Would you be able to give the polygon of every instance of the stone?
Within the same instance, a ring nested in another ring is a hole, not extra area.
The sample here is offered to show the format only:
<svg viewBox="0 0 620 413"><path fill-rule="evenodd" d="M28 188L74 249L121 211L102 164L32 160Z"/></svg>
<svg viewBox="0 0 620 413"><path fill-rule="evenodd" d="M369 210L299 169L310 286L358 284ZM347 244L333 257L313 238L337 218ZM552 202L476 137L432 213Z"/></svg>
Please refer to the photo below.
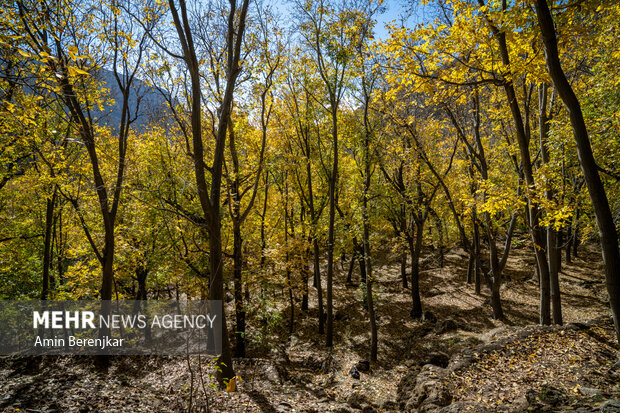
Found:
<svg viewBox="0 0 620 413"><path fill-rule="evenodd" d="M559 404L563 401L565 397L563 392L559 389L547 384L543 384L538 394L538 399L545 404L554 406Z"/></svg>
<svg viewBox="0 0 620 413"><path fill-rule="evenodd" d="M347 400L347 404L352 407L356 409L361 409L363 405L365 405L369 404L369 400L367 396L359 392L354 392L349 395L349 396Z"/></svg>
<svg viewBox="0 0 620 413"><path fill-rule="evenodd" d="M370 362L368 361L362 360L364 361L359 361L355 366L356 369L360 372L368 372L370 369Z"/></svg>
<svg viewBox="0 0 620 413"><path fill-rule="evenodd" d="M278 413L283 413L290 412L292 411L292 407L289 403L285 402L281 402L275 407L275 411Z"/></svg>
<svg viewBox="0 0 620 413"><path fill-rule="evenodd" d="M506 335L509 330L507 327L503 326L499 327L497 327L481 335L480 339L485 343L489 343L495 340L499 337L503 335Z"/></svg>
<svg viewBox="0 0 620 413"><path fill-rule="evenodd" d="M601 394L603 392L599 389L595 388L584 387L580 387L579 390L579 392L583 395L593 397L591 396L596 396Z"/></svg>
<svg viewBox="0 0 620 413"><path fill-rule="evenodd" d="M525 395L515 399L510 406L514 407L515 411L526 411L530 404L526 396Z"/></svg>
<svg viewBox="0 0 620 413"><path fill-rule="evenodd" d="M366 405L362 407L362 413L376 413L377 410L373 407L370 405Z"/></svg>
<svg viewBox="0 0 620 413"><path fill-rule="evenodd" d="M431 380L419 382L413 392L406 405L408 409L420 408L424 405L432 404L440 407L450 404L452 397L445 385L439 380Z"/></svg>
<svg viewBox="0 0 620 413"><path fill-rule="evenodd" d="M399 408L399 404L395 401L391 400L387 400L381 405L381 409L385 410L386 411L392 411L390 410L397 411Z"/></svg>
<svg viewBox="0 0 620 413"><path fill-rule="evenodd" d="M441 334L457 330L458 326L456 322L450 318L446 319L438 322L437 323L434 330L436 334Z"/></svg>
<svg viewBox="0 0 620 413"><path fill-rule="evenodd" d="M429 404L424 404L417 410L421 413L440 413L441 409L441 407L436 405L432 403L427 403Z"/></svg>
<svg viewBox="0 0 620 413"><path fill-rule="evenodd" d="M430 323L435 323L437 320L436 316L430 311L424 311L422 316L422 320L432 322Z"/></svg>
<svg viewBox="0 0 620 413"><path fill-rule="evenodd" d="M538 393L536 390L532 389L528 389L525 394L526 400L529 404L534 404L538 402Z"/></svg>
<svg viewBox="0 0 620 413"><path fill-rule="evenodd" d="M474 413L483 413L491 411L486 408L483 404L475 402L463 401L459 401L445 406L440 409L440 413L459 413L463 412Z"/></svg>
<svg viewBox="0 0 620 413"><path fill-rule="evenodd" d="M266 379L270 382L274 384L281 385L282 383L282 379L279 374L278 370L273 366L270 365L264 369L264 374Z"/></svg>
<svg viewBox="0 0 620 413"><path fill-rule="evenodd" d="M450 357L446 353L440 352L433 352L428 354L428 355L424 360L423 365L429 364L437 366L444 368L447 367L450 361Z"/></svg>
<svg viewBox="0 0 620 413"><path fill-rule="evenodd" d="M603 403L600 407L600 412L603 413L616 413L620 412L620 400L616 399L611 399Z"/></svg>
<svg viewBox="0 0 620 413"><path fill-rule="evenodd" d="M354 367L353 366L349 372L352 378L356 379L360 379L360 374L358 370L357 370L355 366Z"/></svg>

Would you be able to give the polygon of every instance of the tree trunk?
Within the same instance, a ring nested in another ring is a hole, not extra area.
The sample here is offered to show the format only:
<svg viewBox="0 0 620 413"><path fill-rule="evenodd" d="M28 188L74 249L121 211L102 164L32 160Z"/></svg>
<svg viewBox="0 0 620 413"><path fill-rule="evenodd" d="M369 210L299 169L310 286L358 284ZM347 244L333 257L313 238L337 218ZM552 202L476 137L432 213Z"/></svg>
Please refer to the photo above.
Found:
<svg viewBox="0 0 620 413"><path fill-rule="evenodd" d="M245 339L245 317L246 313L243 298L243 290L242 269L243 265L242 248L242 237L240 223L233 219L233 273L234 295L236 325L235 332L235 357L245 357L246 352Z"/></svg>
<svg viewBox="0 0 620 413"><path fill-rule="evenodd" d="M493 318L500 320L504 319L503 309L502 309L500 293L501 282L497 281L493 281L491 288L491 294L490 299L493 312Z"/></svg>
<svg viewBox="0 0 620 413"><path fill-rule="evenodd" d="M210 254L209 258L210 269L209 292L209 300L214 300L221 301L222 305L222 329L221 333L222 337L222 352L218 360L217 367L217 377L219 382L223 383L228 379L234 377L234 372L232 364L232 355L229 338L225 312L224 297L223 274L223 268L220 221L219 210L219 199L216 207L213 203L215 211L212 217L211 228L209 235L209 248Z"/></svg>
<svg viewBox="0 0 620 413"><path fill-rule="evenodd" d="M317 238L313 236L313 249L314 253L313 255L314 263L313 267L314 273L314 277L316 285L317 290L318 310L318 318L319 326L318 330L319 334L324 334L325 330L324 324L325 320L324 313L324 307L322 291L322 286L320 274L320 254L318 242Z"/></svg>
<svg viewBox="0 0 620 413"><path fill-rule="evenodd" d="M304 143L305 147L306 163L306 179L308 187L308 204L310 212L311 222L310 233L311 233L313 253L313 285L317 290L318 312L318 330L319 334L324 334L325 330L324 323L324 308L320 270L320 251L318 241L317 227L318 223L318 218L314 205L314 195L313 191L309 140L306 134Z"/></svg>
<svg viewBox="0 0 620 413"><path fill-rule="evenodd" d="M408 288L408 283L406 271L407 259L407 253L403 251L400 255L400 268L402 284L404 289Z"/></svg>
<svg viewBox="0 0 620 413"><path fill-rule="evenodd" d="M332 134L333 144L332 149L333 153L332 170L329 179L329 218L328 229L327 252L327 289L326 293L327 319L326 347L333 347L333 279L334 265L333 261L335 236L335 217L336 189L338 177L338 140L337 117L337 105L332 97Z"/></svg>
<svg viewBox="0 0 620 413"><path fill-rule="evenodd" d="M354 249L354 251L352 254L348 270L347 274L346 283L348 284L352 284L352 276L355 265L356 259L356 253Z"/></svg>
<svg viewBox="0 0 620 413"><path fill-rule="evenodd" d="M303 311L307 311L309 307L308 306L308 299L309 301L308 294L309 287L308 285L310 277L310 273L308 265L302 265L302 268L300 269L302 276L302 281L303 285L301 309ZM303 262L307 264L310 260L310 252L309 248L305 248L303 254Z"/></svg>
<svg viewBox="0 0 620 413"><path fill-rule="evenodd" d="M44 247L43 266L42 270L43 276L42 283L41 300L47 300L49 295L50 285L50 271L52 259L52 230L54 218L54 210L56 202L57 194L56 188L55 187L51 198L48 198L46 204L46 213L45 230Z"/></svg>
<svg viewBox="0 0 620 413"><path fill-rule="evenodd" d="M480 248L479 222L476 216L475 210L474 208L473 217L474 222L473 225L473 249L474 263L475 293L479 296L481 293L481 277L483 270L480 264L481 255Z"/></svg>
<svg viewBox="0 0 620 413"><path fill-rule="evenodd" d="M422 307L419 286L419 260L422 246L423 236L423 222L416 222L415 245L414 242L414 238L410 236L409 239L409 244L412 258L411 269L412 274L411 277L411 285L412 307L410 314L413 319L419 319L422 315Z"/></svg>
<svg viewBox="0 0 620 413"><path fill-rule="evenodd" d="M295 312L294 304L293 289L291 277L290 264L289 241L289 224L288 201L289 197L288 190L288 183L286 182L287 178L285 174L285 184L284 220L284 224L285 246L286 250L285 254L286 266L286 280L289 298L290 313L289 324L289 334L292 334L294 330L294 322ZM292 216L292 211L290 215Z"/></svg>
<svg viewBox="0 0 620 413"><path fill-rule="evenodd" d="M572 221L568 223L566 235L565 256L566 264L572 264L571 250L572 246L573 239L572 230Z"/></svg>
<svg viewBox="0 0 620 413"><path fill-rule="evenodd" d="M550 300L552 311L553 323L561 325L562 321L561 298L559 280L559 271L558 236L557 231L553 228L554 222L548 223L546 237L549 278ZM550 118L547 114L547 85L543 83L539 87L539 136L541 151L541 157L543 164L548 164L550 160L547 145ZM546 184L549 188L545 191L546 200L553 201L555 194L550 184ZM541 300L542 298L542 288L541 290Z"/></svg>
<svg viewBox="0 0 620 413"><path fill-rule="evenodd" d="M143 265L139 265L136 269L136 277L138 284L138 289L135 296L135 301L147 300L147 293L146 282L148 274L148 268L144 267Z"/></svg>
<svg viewBox="0 0 620 413"><path fill-rule="evenodd" d="M575 226L572 244L573 244L573 255L576 259L578 256L578 247L580 243L579 225L580 221L580 214L581 210L577 204L575 216Z"/></svg>

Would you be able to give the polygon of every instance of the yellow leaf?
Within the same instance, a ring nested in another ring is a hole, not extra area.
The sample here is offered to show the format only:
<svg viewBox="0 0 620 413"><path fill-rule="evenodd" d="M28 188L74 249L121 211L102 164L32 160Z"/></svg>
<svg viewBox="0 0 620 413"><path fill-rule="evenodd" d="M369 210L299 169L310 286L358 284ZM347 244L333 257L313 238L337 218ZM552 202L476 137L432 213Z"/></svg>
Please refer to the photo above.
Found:
<svg viewBox="0 0 620 413"><path fill-rule="evenodd" d="M235 392L236 390L236 378L234 377L230 379L226 387L227 392Z"/></svg>
<svg viewBox="0 0 620 413"><path fill-rule="evenodd" d="M70 66L68 67L69 73L70 75L74 76L76 75L89 76L89 73L83 70L76 67Z"/></svg>
<svg viewBox="0 0 620 413"><path fill-rule="evenodd" d="M20 49L17 49L18 53L24 57L29 58L32 56L27 52L24 51Z"/></svg>

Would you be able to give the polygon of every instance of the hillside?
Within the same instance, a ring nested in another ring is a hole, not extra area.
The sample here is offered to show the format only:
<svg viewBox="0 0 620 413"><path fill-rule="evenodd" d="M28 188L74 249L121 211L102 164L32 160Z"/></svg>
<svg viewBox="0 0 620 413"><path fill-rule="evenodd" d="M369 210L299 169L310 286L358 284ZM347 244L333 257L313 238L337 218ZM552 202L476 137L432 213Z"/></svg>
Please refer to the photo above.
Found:
<svg viewBox="0 0 620 413"><path fill-rule="evenodd" d="M614 364L617 359L613 328L605 298L598 252L589 249L571 265L565 265L562 275L565 326L537 327L537 283L532 279L533 267L527 260L529 249L515 249L507 269L511 279L502 288L507 316L506 322L492 320L485 290L480 297L465 283L466 257L462 251L452 250L446 255L444 268L435 268L435 260L427 259L422 276L422 296L428 320L412 321L409 316L410 298L398 280L399 266L387 255L383 264L375 266L378 276L376 297L381 349L378 362L356 379L350 375L351 368L368 355L368 328L360 297L350 291L357 287L345 285L346 271L339 271L336 283L336 321L342 325L333 351L324 350L323 337L316 334L315 307L311 299L309 315L298 315L293 334L289 335L284 319L273 337L266 339L262 347L252 346L248 359L235 359L235 366L242 379L235 392L216 391L207 358L117 358L107 373L96 372L90 358L48 357L37 359L2 357L0 375L0 407L5 411L115 411L122 410L141 411L284 412L423 411L427 412L494 411L598 411L609 400L620 397L620 368Z"/></svg>

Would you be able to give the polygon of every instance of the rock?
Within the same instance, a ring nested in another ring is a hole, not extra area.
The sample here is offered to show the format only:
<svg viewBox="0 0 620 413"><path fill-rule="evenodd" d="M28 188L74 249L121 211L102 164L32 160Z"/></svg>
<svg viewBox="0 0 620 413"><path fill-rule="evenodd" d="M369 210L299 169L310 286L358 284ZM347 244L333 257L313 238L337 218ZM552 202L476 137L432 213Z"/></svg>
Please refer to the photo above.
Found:
<svg viewBox="0 0 620 413"><path fill-rule="evenodd" d="M416 374L407 374L399 381L397 389L397 401L403 410L405 404L408 400L412 391L415 387L416 383Z"/></svg>
<svg viewBox="0 0 620 413"><path fill-rule="evenodd" d="M564 393L559 389L547 384L543 384L540 390L537 395L539 400L545 404L553 406L560 404L565 398Z"/></svg>
<svg viewBox="0 0 620 413"><path fill-rule="evenodd" d="M352 407L356 409L361 409L363 405L367 405L370 404L367 396L359 392L354 392L348 397L347 402L347 404Z"/></svg>
<svg viewBox="0 0 620 413"><path fill-rule="evenodd" d="M334 320L339 321L345 321L350 320L350 316L343 310L337 310L334 315Z"/></svg>
<svg viewBox="0 0 620 413"><path fill-rule="evenodd" d="M292 407L289 403L285 402L281 402L275 407L275 411L278 413L284 413L292 411Z"/></svg>
<svg viewBox="0 0 620 413"><path fill-rule="evenodd" d="M365 335L359 335L355 336L350 338L350 339L352 343L355 347L359 347L366 346L368 342L368 337Z"/></svg>
<svg viewBox="0 0 620 413"><path fill-rule="evenodd" d="M537 391L532 389L528 389L525 394L526 400L528 403L529 404L534 404L538 402L538 393Z"/></svg>
<svg viewBox="0 0 620 413"><path fill-rule="evenodd" d="M444 376L446 372L445 369L435 365L429 364L423 366L416 378L416 385L421 382L431 380L435 380Z"/></svg>
<svg viewBox="0 0 620 413"><path fill-rule="evenodd" d="M437 323L434 330L436 334L441 334L457 330L458 326L456 322L450 318L446 319L438 322Z"/></svg>
<svg viewBox="0 0 620 413"><path fill-rule="evenodd" d="M365 361L359 361L355 366L356 369L360 372L368 372L370 368L370 363L371 362L363 360Z"/></svg>
<svg viewBox="0 0 620 413"><path fill-rule="evenodd" d="M419 382L414 390L412 395L406 403L406 410L411 411L417 408L421 410L426 405L434 405L440 407L450 404L452 397L447 388L440 380L431 380Z"/></svg>
<svg viewBox="0 0 620 413"><path fill-rule="evenodd" d="M332 367L333 362L333 358L331 354L328 354L321 364L320 371L324 374L326 374L330 372Z"/></svg>
<svg viewBox="0 0 620 413"><path fill-rule="evenodd" d="M579 391L582 395L593 397L591 396L596 396L601 394L603 392L599 389L586 387L581 387L580 386Z"/></svg>
<svg viewBox="0 0 620 413"><path fill-rule="evenodd" d="M437 366L444 368L447 367L450 361L450 357L446 353L440 352L432 352L427 356L421 364L424 365L429 364Z"/></svg>
<svg viewBox="0 0 620 413"><path fill-rule="evenodd" d="M427 291L424 295L426 297L435 297L435 296L443 294L439 289L435 288L431 288L431 289Z"/></svg>
<svg viewBox="0 0 620 413"><path fill-rule="evenodd" d="M430 311L424 311L422 316L422 320L432 322L430 323L435 323L437 320L436 316Z"/></svg>
<svg viewBox="0 0 620 413"><path fill-rule="evenodd" d="M463 401L459 401L451 404L440 409L440 413L459 413L463 412L474 413L480 413L489 412L490 410L486 408L483 404L474 402Z"/></svg>
<svg viewBox="0 0 620 413"><path fill-rule="evenodd" d="M530 404L526 396L525 395L515 399L511 405L511 407L513 407L515 411L526 411Z"/></svg>
<svg viewBox="0 0 620 413"><path fill-rule="evenodd" d="M603 403L600 407L600 412L603 413L616 413L620 412L620 400L616 399L611 399Z"/></svg>
<svg viewBox="0 0 620 413"><path fill-rule="evenodd" d="M502 326L493 329L481 335L480 338L484 343L489 343L497 339L501 336L506 334L508 332L508 328L504 326Z"/></svg>
<svg viewBox="0 0 620 413"><path fill-rule="evenodd" d="M583 323L578 322L574 322L566 325L565 328L567 330L586 330L590 327L588 325Z"/></svg>
<svg viewBox="0 0 620 413"><path fill-rule="evenodd" d="M356 379L360 379L360 374L358 370L357 370L355 366L354 367L353 366L349 372L352 378Z"/></svg>
<svg viewBox="0 0 620 413"><path fill-rule="evenodd" d="M387 400L381 405L381 409L385 410L386 411L391 411L389 410L397 411L399 408L399 404L395 401L391 400Z"/></svg>
<svg viewBox="0 0 620 413"><path fill-rule="evenodd" d="M273 366L271 366L271 365L264 369L264 374L266 379L270 382L274 384L281 385L282 383L282 379L279 374L278 370Z"/></svg>
<svg viewBox="0 0 620 413"><path fill-rule="evenodd" d="M377 410L373 407L369 405L366 405L362 407L362 413L376 413Z"/></svg>
<svg viewBox="0 0 620 413"><path fill-rule="evenodd" d="M440 413L441 409L441 407L431 403L427 404L424 404L420 407L418 411L421 413Z"/></svg>
<svg viewBox="0 0 620 413"><path fill-rule="evenodd" d="M319 399L328 399L328 395L326 391L323 387L319 387L314 390L313 391L314 395Z"/></svg>

